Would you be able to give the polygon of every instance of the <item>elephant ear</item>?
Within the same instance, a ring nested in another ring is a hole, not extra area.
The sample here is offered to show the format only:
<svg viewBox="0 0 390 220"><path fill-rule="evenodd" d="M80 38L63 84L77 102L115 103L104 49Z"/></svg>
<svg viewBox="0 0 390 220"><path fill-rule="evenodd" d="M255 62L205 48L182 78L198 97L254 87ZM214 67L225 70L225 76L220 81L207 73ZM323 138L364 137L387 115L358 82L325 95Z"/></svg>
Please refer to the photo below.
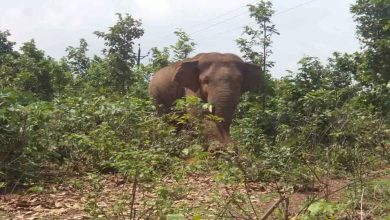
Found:
<svg viewBox="0 0 390 220"><path fill-rule="evenodd" d="M195 92L200 88L199 80L198 61L184 61L179 63L178 63L175 69L175 72L172 80L177 82L182 86L186 88L188 88Z"/></svg>
<svg viewBox="0 0 390 220"><path fill-rule="evenodd" d="M248 63L245 63L244 66L243 79L242 92L251 91L259 91L261 88L264 78L264 74L260 66Z"/></svg>

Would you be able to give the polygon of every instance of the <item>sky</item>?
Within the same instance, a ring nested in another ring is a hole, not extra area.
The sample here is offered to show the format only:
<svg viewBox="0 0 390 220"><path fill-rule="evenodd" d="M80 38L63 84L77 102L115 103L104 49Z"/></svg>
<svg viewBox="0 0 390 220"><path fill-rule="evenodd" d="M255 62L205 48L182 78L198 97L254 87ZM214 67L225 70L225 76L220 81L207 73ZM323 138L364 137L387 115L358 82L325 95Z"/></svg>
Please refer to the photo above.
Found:
<svg viewBox="0 0 390 220"><path fill-rule="evenodd" d="M242 27L246 25L254 25L253 19L249 18L247 4L254 4L257 0L33 0L0 0L1 5L0 22L0 31L9 30L11 34L10 40L15 41L18 47L24 42L34 38L38 48L44 50L47 55L57 58L64 56L66 46L78 46L80 38L85 38L89 45L89 55L101 55L101 51L104 46L103 41L93 34L94 30L105 31L117 21L116 13L128 13L137 19L141 19L145 33L143 37L135 42L141 44L142 53L145 54L153 47L161 48L175 43L177 39L173 33L177 28L181 28L189 34L196 44L196 50L193 54L204 52L228 52L241 55L235 41L242 33ZM272 76L276 78L287 75L287 70L296 70L298 61L304 56L315 56L324 61L335 51L342 52L353 52L359 49L359 43L355 36L355 24L348 8L355 0L273 0L275 13L272 20L280 34L273 37L273 55L269 58L276 63L271 72ZM147 62L148 56L142 61Z"/></svg>

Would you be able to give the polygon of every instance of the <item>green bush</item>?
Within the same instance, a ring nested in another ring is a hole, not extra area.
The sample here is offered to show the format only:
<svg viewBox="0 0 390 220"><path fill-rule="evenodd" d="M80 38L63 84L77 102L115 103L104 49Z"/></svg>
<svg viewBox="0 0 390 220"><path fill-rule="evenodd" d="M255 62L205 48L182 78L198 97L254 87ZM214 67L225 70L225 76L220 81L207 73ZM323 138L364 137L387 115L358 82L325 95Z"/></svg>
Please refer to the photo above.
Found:
<svg viewBox="0 0 390 220"><path fill-rule="evenodd" d="M48 158L50 145L48 145L47 140L41 138L44 133L44 124L48 121L49 115L53 107L51 103L39 101L35 100L32 95L26 93L22 93L11 90L0 91L0 179L0 185L4 186L14 182L18 182L23 183L33 179L44 161Z"/></svg>
<svg viewBox="0 0 390 220"><path fill-rule="evenodd" d="M51 103L45 102L33 102L34 100L16 92L3 92L1 96L1 158L1 182L14 183L22 176L29 177L36 177L30 170L38 172L45 162L53 162L61 164L66 164L72 169L80 172L85 171L98 170L102 171L113 168L127 174L134 174L136 170L142 170L144 176L154 176L161 172L170 171L169 166L177 162L178 158L188 155L192 146L202 146L203 142L201 134L202 120L196 116L192 117L186 109L201 108L200 100L179 100L176 109L184 113L175 112L167 116L168 120L156 116L154 107L150 100L127 96L85 96L69 97L55 100ZM178 131L174 125L167 122L172 120L183 125L185 129Z"/></svg>

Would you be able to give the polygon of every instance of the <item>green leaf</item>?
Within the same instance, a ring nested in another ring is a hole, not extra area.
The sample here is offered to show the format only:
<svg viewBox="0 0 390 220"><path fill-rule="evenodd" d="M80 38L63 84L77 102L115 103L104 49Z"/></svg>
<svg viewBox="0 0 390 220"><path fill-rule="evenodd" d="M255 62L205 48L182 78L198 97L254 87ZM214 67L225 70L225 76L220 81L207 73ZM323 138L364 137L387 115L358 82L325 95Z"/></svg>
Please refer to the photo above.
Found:
<svg viewBox="0 0 390 220"><path fill-rule="evenodd" d="M167 220L185 220L185 218L183 214L168 214L167 216Z"/></svg>
<svg viewBox="0 0 390 220"><path fill-rule="evenodd" d="M40 193L44 191L44 188L41 186L32 186L34 187L30 187L28 190L29 192L36 193Z"/></svg>
<svg viewBox="0 0 390 220"><path fill-rule="evenodd" d="M193 218L193 220L201 220L202 219L200 215L195 215Z"/></svg>
<svg viewBox="0 0 390 220"><path fill-rule="evenodd" d="M190 149L186 148L182 150L182 152L185 156L189 155L189 150Z"/></svg>
<svg viewBox="0 0 390 220"><path fill-rule="evenodd" d="M320 202L316 202L312 204L308 207L308 211L309 211L311 216L315 216L321 212L322 210L322 203Z"/></svg>

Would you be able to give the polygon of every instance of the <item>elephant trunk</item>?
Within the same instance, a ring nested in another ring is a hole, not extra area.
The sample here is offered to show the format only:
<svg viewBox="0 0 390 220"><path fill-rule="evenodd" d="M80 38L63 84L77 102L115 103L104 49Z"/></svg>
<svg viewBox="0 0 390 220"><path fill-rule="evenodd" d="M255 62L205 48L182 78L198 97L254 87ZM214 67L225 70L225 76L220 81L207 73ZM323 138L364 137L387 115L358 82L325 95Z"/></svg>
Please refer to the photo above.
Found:
<svg viewBox="0 0 390 220"><path fill-rule="evenodd" d="M222 142L227 143L231 141L230 136L230 126L234 112L235 108L235 106L228 106L224 105L222 106L217 104L215 107L215 115L223 119L223 121L217 123L216 125L218 130L218 134L220 135Z"/></svg>
<svg viewBox="0 0 390 220"><path fill-rule="evenodd" d="M212 103L214 107L213 114L223 119L223 121L222 122L218 122L217 125L218 132L221 137L222 141L226 143L231 141L230 136L230 125L232 121L233 115L238 102L238 95L237 98L234 94L230 93L229 94L225 94L221 96L219 96L216 102L210 102Z"/></svg>

